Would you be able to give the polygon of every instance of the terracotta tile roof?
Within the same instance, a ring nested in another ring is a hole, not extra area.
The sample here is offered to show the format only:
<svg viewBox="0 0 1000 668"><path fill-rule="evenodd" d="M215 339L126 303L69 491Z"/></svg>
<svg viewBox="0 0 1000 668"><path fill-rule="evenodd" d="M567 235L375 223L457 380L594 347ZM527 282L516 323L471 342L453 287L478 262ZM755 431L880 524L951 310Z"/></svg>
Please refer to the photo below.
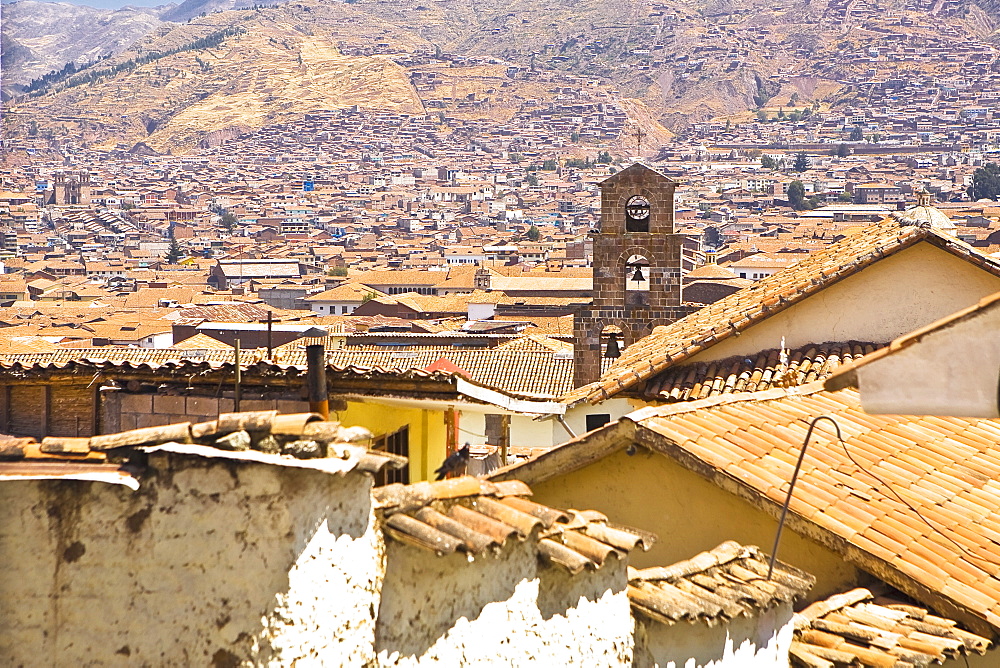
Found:
<svg viewBox="0 0 1000 668"><path fill-rule="evenodd" d="M583 399L596 403L627 389L719 342L775 314L889 255L925 240L999 276L1000 260L985 256L967 244L929 227L902 226L888 217L882 222L869 225L791 266L668 325L657 327L652 334L629 346L599 381L579 389L563 398L567 403Z"/></svg>
<svg viewBox="0 0 1000 668"><path fill-rule="evenodd" d="M65 478L83 480L102 480L138 488L137 476L143 466L136 461L130 461L130 453L137 449L150 453L158 449L206 457L222 457L237 460L297 466L293 460L328 460L330 472L343 473L353 469L374 473L386 465L398 468L406 464L406 458L379 451L370 451L362 446L370 441L371 433L360 427L344 427L338 422L323 421L319 415L310 413L279 415L276 410L220 414L217 419L194 424L187 422L86 437L46 437L39 443L32 439L0 435L0 480ZM321 461L314 468L325 468Z"/></svg>
<svg viewBox="0 0 1000 668"><path fill-rule="evenodd" d="M24 353L13 353L0 356L0 367L10 368L16 366L26 368L34 366L45 367L60 367L70 363L97 364L118 364L127 363L133 366L146 365L154 368L168 364L181 364L189 362L233 363L234 351L232 347L213 349L200 348L195 350L165 349L105 346L93 348L63 349L52 352Z"/></svg>
<svg viewBox="0 0 1000 668"><path fill-rule="evenodd" d="M177 350L217 350L232 351L233 346L213 338L203 333L198 333L178 343L176 343L171 347Z"/></svg>
<svg viewBox="0 0 1000 668"><path fill-rule="evenodd" d="M826 392L817 383L799 388L720 396L701 401L641 409L619 420L634 423L651 433L641 441L663 444L666 454L724 489L746 497L775 515L779 512L811 417L828 415L838 422L846 448L835 439L829 424L821 421L810 444L790 505L789 528L822 542L852 564L874 573L896 588L933 607L948 612L978 632L993 634L1000 629L1000 458L996 454L1000 421L983 419L877 415L864 414L857 391ZM934 527L927 524L894 494L898 494Z"/></svg>
<svg viewBox="0 0 1000 668"><path fill-rule="evenodd" d="M667 567L654 567L641 570L629 569L628 593L633 609L639 613L662 623L673 624L679 621L716 623L742 616L752 617L781 603L789 603L807 593L815 582L814 576L777 561L771 580L767 580L768 560L755 546L743 546L730 540L713 549Z"/></svg>
<svg viewBox="0 0 1000 668"><path fill-rule="evenodd" d="M859 588L813 603L795 617L795 633L790 652L791 665L812 668L817 665L926 666L973 653L984 654L991 644L990 640L964 630L953 620L937 616L922 607L911 604L898 596L886 595L876 597L870 589Z"/></svg>
<svg viewBox="0 0 1000 668"><path fill-rule="evenodd" d="M610 524L605 516L595 511L558 510L530 501L531 490L525 483L516 480L495 483L469 476L435 482L423 482L410 485L394 484L376 488L373 493L388 536L395 540L433 551L440 555L458 552L474 555L496 550L512 539L537 541L538 556L541 560L559 565L573 574L598 569L611 557L623 559L629 551L639 548L647 551L656 539L651 534Z"/></svg>
<svg viewBox="0 0 1000 668"><path fill-rule="evenodd" d="M825 379L843 364L862 357L881 347L879 344L849 342L814 344L786 352L787 361L782 361L782 349L765 350L750 356L735 356L721 360L672 367L649 380L644 389L644 396L669 402L697 400L723 394L760 391L778 387L791 387Z"/></svg>
<svg viewBox="0 0 1000 668"><path fill-rule="evenodd" d="M410 350L388 349L361 351L347 349L329 350L327 357L329 363L340 368L353 367L400 371L426 368L443 357L468 373L470 379L482 385L510 393L530 396L554 398L563 394L572 386L573 360L571 355L540 345L533 349L505 346L493 348L422 347ZM305 353L289 353L281 359L283 363L305 367Z"/></svg>

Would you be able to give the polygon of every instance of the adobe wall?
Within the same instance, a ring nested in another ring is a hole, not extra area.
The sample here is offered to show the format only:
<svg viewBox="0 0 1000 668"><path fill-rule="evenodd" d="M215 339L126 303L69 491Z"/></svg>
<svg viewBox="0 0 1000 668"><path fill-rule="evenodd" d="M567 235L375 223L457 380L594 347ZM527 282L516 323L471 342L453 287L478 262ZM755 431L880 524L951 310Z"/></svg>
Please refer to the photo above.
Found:
<svg viewBox="0 0 1000 668"><path fill-rule="evenodd" d="M611 558L600 570L572 576L560 568L539 563L533 541L520 542L512 538L497 555L487 554L471 559L457 553L439 558L433 552L394 542L388 543L386 573L375 639L380 666L461 665L492 665L499 661L506 665L574 666L626 666L632 663L632 622L626 590L625 562Z"/></svg>
<svg viewBox="0 0 1000 668"><path fill-rule="evenodd" d="M633 551L630 555L631 566L641 568L672 564L713 548L727 540L734 540L744 545L754 545L770 552L778 522L769 515L663 455L638 447L632 455L620 450L578 470L532 484L533 501L558 508L580 508L600 498L599 509L616 523L645 529L658 535L659 539L648 552ZM856 586L866 586L874 579L826 547L789 529L782 534L777 558L816 576L816 584L806 597L807 601L818 600Z"/></svg>
<svg viewBox="0 0 1000 668"><path fill-rule="evenodd" d="M247 662L287 666L333 656L337 665L365 665L373 660L374 618L382 575L382 550L370 502L371 477L357 473L335 476L312 470L153 453L138 491L107 483L74 481L6 481L0 484L0 505L5 511L0 527L0 561L5 565L0 584L0 660L3 665L190 665L235 666Z"/></svg>
<svg viewBox="0 0 1000 668"><path fill-rule="evenodd" d="M789 665L789 652L794 630L792 605L782 604L751 618L740 617L712 626L699 622L680 621L670 626L641 617L636 620L636 653L635 668L772 668Z"/></svg>

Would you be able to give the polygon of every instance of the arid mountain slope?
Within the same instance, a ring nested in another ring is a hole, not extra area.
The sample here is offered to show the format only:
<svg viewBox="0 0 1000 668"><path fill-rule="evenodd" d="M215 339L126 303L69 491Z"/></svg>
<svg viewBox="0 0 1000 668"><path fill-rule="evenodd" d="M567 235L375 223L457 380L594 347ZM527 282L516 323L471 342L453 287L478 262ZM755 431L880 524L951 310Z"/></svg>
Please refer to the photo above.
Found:
<svg viewBox="0 0 1000 668"><path fill-rule="evenodd" d="M131 7L115 11L64 3L38 2L34 0L23 0L2 6L2 26L3 90L7 93L19 91L18 86L26 84L34 78L63 67L67 62L75 62L79 66L121 52L162 25L158 15L162 8Z"/></svg>
<svg viewBox="0 0 1000 668"><path fill-rule="evenodd" d="M84 130L102 129L108 136L131 141L142 140L157 150L181 150L191 147L208 134L257 127L296 118L308 111L352 106L420 113L422 106L404 68L385 57L344 56L336 48L338 34L360 23L348 5L315 5L309 8L214 13L142 40L126 52L52 85L49 93L27 100L14 110L28 110L37 118L79 123ZM368 35L382 34L412 48L419 44L391 26L377 26L379 20L361 16Z"/></svg>
<svg viewBox="0 0 1000 668"><path fill-rule="evenodd" d="M540 71L572 75L572 86L593 85L632 106L651 128L656 124L674 130L711 118L747 116L761 108L864 103L865 91L838 82L863 80L873 68L883 78L911 79L929 74L948 76L958 67L922 61L887 61L869 56L887 44L910 43L917 52L945 49L951 43L992 39L994 21L989 13L967 0L719 0L662 0L658 2L587 0L359 0L349 3L296 0L272 7L214 12L182 24L166 24L125 52L44 88L41 96L17 100L18 117L77 124L93 137L146 142L160 150L179 150L241 130L294 119L309 111L357 105L363 108L411 111L447 108L449 113L475 113L500 119L512 115L525 100L550 98L559 86L538 87L531 75ZM21 59L33 45L12 34L10 52ZM244 0L191 0L184 12ZM475 112L461 110L458 100L475 100Z"/></svg>

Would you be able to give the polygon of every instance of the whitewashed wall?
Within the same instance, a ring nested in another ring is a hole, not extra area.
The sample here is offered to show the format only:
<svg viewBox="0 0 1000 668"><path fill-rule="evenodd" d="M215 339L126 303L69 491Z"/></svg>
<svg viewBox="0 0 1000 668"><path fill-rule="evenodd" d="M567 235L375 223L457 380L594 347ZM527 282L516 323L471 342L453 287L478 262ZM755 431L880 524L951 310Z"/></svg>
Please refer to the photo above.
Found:
<svg viewBox="0 0 1000 668"><path fill-rule="evenodd" d="M625 586L625 563L610 559L601 570L571 577L560 568L539 564L534 545L511 541L496 555L483 555L471 561L461 555L438 557L431 552L396 543L388 543L386 573L376 635L379 664L384 666L475 665L506 666L629 666L632 662L632 624Z"/></svg>
<svg viewBox="0 0 1000 668"><path fill-rule="evenodd" d="M789 650L793 636L792 610L790 604L783 604L752 618L741 617L711 627L701 622L691 623L684 621L668 625L641 618L636 621L636 668L787 668L789 664Z"/></svg>
<svg viewBox="0 0 1000 668"><path fill-rule="evenodd" d="M296 662L362 666L373 660L374 627L383 558L370 502L370 477L355 473L341 477L310 470L158 454L150 456L150 470L137 493L121 486L81 481L0 482L0 563L6 564L0 585L0 665L47 666L80 665L291 665Z"/></svg>

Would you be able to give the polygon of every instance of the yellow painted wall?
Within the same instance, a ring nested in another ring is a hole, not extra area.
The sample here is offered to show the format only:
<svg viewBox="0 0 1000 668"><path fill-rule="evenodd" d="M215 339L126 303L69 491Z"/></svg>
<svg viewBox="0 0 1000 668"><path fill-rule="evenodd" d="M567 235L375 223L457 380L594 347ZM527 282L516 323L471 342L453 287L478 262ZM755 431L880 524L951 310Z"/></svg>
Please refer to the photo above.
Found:
<svg viewBox="0 0 1000 668"><path fill-rule="evenodd" d="M882 260L785 310L691 358L690 362L717 360L779 347L783 336L788 349L828 341L857 341L887 342L978 302L982 298L1000 291L1000 279L973 265L927 242L922 242Z"/></svg>
<svg viewBox="0 0 1000 668"><path fill-rule="evenodd" d="M533 501L559 508L595 509L606 514L610 521L655 532L660 539L649 553L635 551L630 554L630 564L636 567L665 566L690 558L727 540L758 546L766 553L770 552L778 523L767 515L662 455L639 448L633 456L620 451L582 469L531 486L534 492ZM842 561L838 555L810 540L797 535L785 527L778 558L815 575L818 580L808 600L815 600L867 581L867 575Z"/></svg>
<svg viewBox="0 0 1000 668"><path fill-rule="evenodd" d="M409 466L410 482L416 482L430 479L434 471L446 457L446 438L445 415L443 410L413 408L349 401L347 410L337 412L334 418L349 426L361 426L370 430L376 437L393 432L405 426L409 426L410 461Z"/></svg>

